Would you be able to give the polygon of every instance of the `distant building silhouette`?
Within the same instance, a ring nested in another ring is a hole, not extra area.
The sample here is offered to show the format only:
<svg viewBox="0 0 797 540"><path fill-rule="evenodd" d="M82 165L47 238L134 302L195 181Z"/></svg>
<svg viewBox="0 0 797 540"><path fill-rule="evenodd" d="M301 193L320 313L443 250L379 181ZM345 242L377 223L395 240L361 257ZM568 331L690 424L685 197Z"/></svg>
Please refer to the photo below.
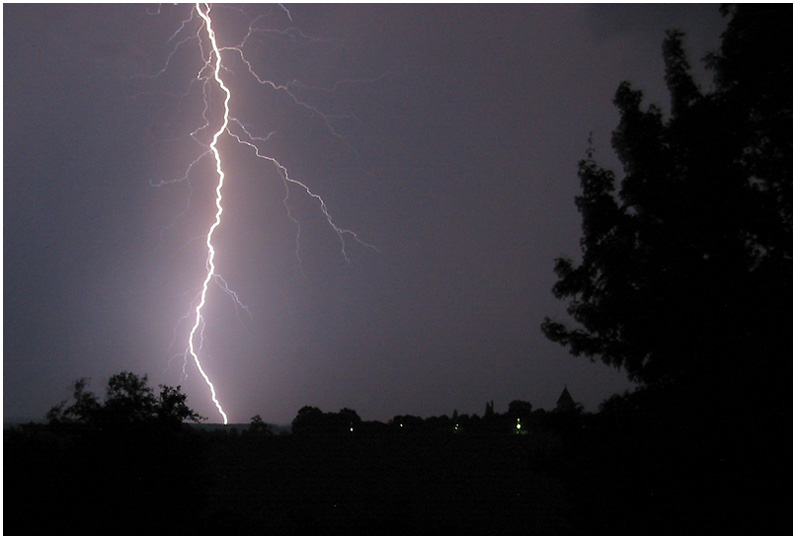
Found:
<svg viewBox="0 0 797 540"><path fill-rule="evenodd" d="M554 410L561 411L571 411L575 410L576 404L569 393L566 384L563 391L557 401L556 409Z"/></svg>
<svg viewBox="0 0 797 540"><path fill-rule="evenodd" d="M485 418L490 417L494 415L494 404L492 400L491 401L486 403L485 410L485 415L484 413Z"/></svg>

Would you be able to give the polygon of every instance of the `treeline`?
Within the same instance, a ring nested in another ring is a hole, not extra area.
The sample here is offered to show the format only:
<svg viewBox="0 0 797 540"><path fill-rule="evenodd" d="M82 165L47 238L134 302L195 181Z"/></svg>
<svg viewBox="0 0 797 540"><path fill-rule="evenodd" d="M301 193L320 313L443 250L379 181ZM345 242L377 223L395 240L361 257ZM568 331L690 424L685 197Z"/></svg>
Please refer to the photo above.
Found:
<svg viewBox="0 0 797 540"><path fill-rule="evenodd" d="M73 383L71 400L64 400L52 407L46 415L46 426L33 423L21 427L17 431L41 431L45 429L63 435L71 433L119 434L171 433L185 430L189 425L206 419L188 406L180 387L160 386L158 392L148 385L148 376L122 372L110 377L106 385L104 400L89 390L90 379L82 378ZM483 416L460 414L455 409L452 415L431 416L426 418L412 415L397 415L387 422L362 420L355 410L345 407L338 412L325 412L314 406L304 406L297 413L288 432L266 423L260 415L255 415L241 433L247 435L294 434L298 436L387 434L391 433L448 434L504 434L527 435L536 431L549 429L578 417L584 417L583 406L575 403L565 390L566 398L552 411L536 409L528 401L516 400L510 402L506 412L496 412L494 402L486 402ZM237 429L233 428L227 433L238 434Z"/></svg>
<svg viewBox="0 0 797 540"><path fill-rule="evenodd" d="M4 431L5 532L24 534L537 534L746 534L782 531L791 519L791 501L763 488L771 484L772 463L748 451L752 445L768 445L766 454L778 463L778 448L767 444L781 435L763 430L752 441L745 432L731 440L723 436L737 419L718 409L711 420L654 389L643 389L606 399L597 413L585 413L578 405L547 411L516 399L502 412L487 402L483 415L397 416L386 422L362 420L352 408L328 413L310 405L299 410L289 431L279 432L256 415L244 429L206 429L190 424L200 418L187 407L167 407L166 403L186 403L178 387L156 395L142 377L127 373L112 378L104 400L89 392L85 381L77 382L72 401L54 406L46 424L30 424Z"/></svg>
<svg viewBox="0 0 797 540"><path fill-rule="evenodd" d="M373 421L363 421L353 409L342 408L338 413L321 411L318 407L306 406L301 408L291 424L291 432L299 436L341 435L428 434L479 435L528 435L540 431L553 429L583 415L583 408L579 406L550 410L534 409L528 401L516 400L510 403L507 411L503 413L495 412L494 402L487 402L483 416L460 414L455 409L451 416L446 415L423 417L412 415L397 415L387 422Z"/></svg>

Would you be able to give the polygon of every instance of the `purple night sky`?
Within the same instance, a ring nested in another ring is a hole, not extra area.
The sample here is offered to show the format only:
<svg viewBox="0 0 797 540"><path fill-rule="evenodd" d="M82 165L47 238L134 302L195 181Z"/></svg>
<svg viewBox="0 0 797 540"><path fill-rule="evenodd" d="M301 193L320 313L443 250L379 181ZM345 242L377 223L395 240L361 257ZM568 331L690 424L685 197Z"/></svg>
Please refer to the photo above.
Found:
<svg viewBox="0 0 797 540"><path fill-rule="evenodd" d="M376 251L344 235L349 265L317 202L292 184L286 212L284 187L271 166L226 134L218 143L226 173L223 220L214 237L217 270L249 311L239 309L217 284L208 292L202 362L232 423L246 422L257 413L270 423L289 423L303 405L331 411L354 408L364 420L386 421L396 415L483 414L485 401L494 400L497 412L517 398L550 410L564 386L590 412L612 394L632 387L623 372L576 357L545 339L539 328L544 316L566 318L566 305L552 296L554 258L579 255L580 217L573 201L580 188L576 172L592 131L599 162L615 166L609 139L618 118L611 101L619 83L626 79L667 110L660 45L668 28L681 28L694 72L703 74L701 57L718 46L724 22L716 5L285 5L274 5L215 6L211 12L220 47L238 45L255 19L256 31L243 48L255 71L276 84L289 85L294 97L253 80L233 50L223 52L233 115L259 140L258 147L324 200L336 226L353 231ZM196 38L181 44L158 77L175 45L197 33L197 17L170 40L194 6L120 5L4 5L4 418L41 418L50 407L69 396L70 381L87 376L98 394L111 374L126 371L149 375L151 384L182 385L190 405L213 422L222 421L193 362L182 369L191 315L205 271L204 236L213 219L215 171L210 156L192 166L186 180L155 186L181 177L206 149L188 135L202 125L202 86L191 82L202 64ZM214 94L210 123L218 127L219 96ZM213 129L196 135L207 142Z"/></svg>

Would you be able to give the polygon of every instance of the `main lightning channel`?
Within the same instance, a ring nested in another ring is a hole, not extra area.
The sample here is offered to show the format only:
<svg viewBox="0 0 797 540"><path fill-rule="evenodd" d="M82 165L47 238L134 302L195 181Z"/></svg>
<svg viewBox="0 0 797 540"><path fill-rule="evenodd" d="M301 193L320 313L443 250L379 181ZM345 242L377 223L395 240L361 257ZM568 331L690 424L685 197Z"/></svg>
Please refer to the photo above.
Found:
<svg viewBox="0 0 797 540"><path fill-rule="evenodd" d="M376 247L363 241L355 232L335 225L324 200L304 183L291 177L284 166L259 148L258 143L268 140L275 132L263 137L249 131L243 122L231 115L232 91L223 81L222 70L228 71L223 62L222 53L240 57L244 70L260 84L279 92L284 92L296 106L306 109L323 122L331 135L341 137L334 129L328 117L318 109L298 98L291 91L291 86L304 87L297 81L285 84L278 84L258 74L243 52L243 48L255 33L266 31L255 27L254 21L250 22L249 31L238 45L219 46L213 23L211 4L197 2L168 41L175 43L163 67L152 78L157 78L168 70L177 51L189 42L196 41L202 58L196 77L189 87L190 92L194 82L201 81L204 106L202 117L205 122L190 133L192 139L204 147L204 151L189 165L182 178L154 183L157 188L178 182L187 181L193 169L206 157L213 156L217 177L215 192L215 217L205 236L207 254L205 277L191 304L196 304L180 320L193 321L188 338L188 345L183 351L183 375L186 376L186 366L191 358L209 388L212 401L227 425L228 418L217 396L215 387L202 365L200 354L203 350L206 321L203 312L208 301L207 294L212 283L221 287L243 311L249 311L216 270L216 250L213 243L214 233L221 223L224 210L222 194L225 182L224 168L218 145L225 133L239 144L251 148L258 158L273 164L285 188L284 203L288 218L296 225L296 257L300 270L304 275L299 249L300 223L292 214L288 201L292 189L297 188L317 203L322 214L339 239L341 256L350 265L346 239L351 238L363 246L378 251ZM221 120L211 111L213 105L214 82L224 96ZM291 13L280 3L288 18L292 21ZM215 132L211 126L220 123ZM339 83L325 90L334 90ZM188 92L179 99L187 99ZM213 131L209 144L207 137ZM184 31L190 34L182 37Z"/></svg>
<svg viewBox="0 0 797 540"><path fill-rule="evenodd" d="M202 376L210 389L212 400L222 417L225 426L228 422L228 418L217 397L215 387L203 368L194 345L196 335L203 321L202 310L205 304L209 285L215 274L215 251L212 241L213 233L220 224L223 211L222 200L222 192L225 177L217 144L220 137L227 129L229 122L229 102L231 98L231 92L225 85L220 75L221 65L221 56L209 13L211 8L205 3L206 13L202 8L202 3L195 3L195 9L197 13L203 20L215 59L213 70L214 79L225 95L222 124L213 136L209 147L214 157L218 179L215 190L216 196L215 202L216 208L215 220L209 229L206 238L206 243L208 254L206 266L207 272L202 287L199 302L196 307L194 324L189 335L189 352Z"/></svg>

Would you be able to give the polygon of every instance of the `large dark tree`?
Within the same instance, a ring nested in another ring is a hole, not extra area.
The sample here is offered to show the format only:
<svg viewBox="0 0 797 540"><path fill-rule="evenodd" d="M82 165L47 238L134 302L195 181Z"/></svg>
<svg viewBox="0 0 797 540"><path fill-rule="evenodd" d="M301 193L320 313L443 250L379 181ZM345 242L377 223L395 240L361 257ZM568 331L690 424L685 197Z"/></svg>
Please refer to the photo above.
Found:
<svg viewBox="0 0 797 540"><path fill-rule="evenodd" d="M708 56L706 64L714 73L714 89L704 93L693 80L682 45L683 33L669 31L663 46L666 69L665 78L671 98L669 115L656 106L642 107L643 94L624 81L613 99L621 118L611 142L623 168L618 191L615 173L598 165L591 148L578 168L583 192L575 201L583 218L582 257L579 264L565 258L556 260L557 281L552 292L559 298L570 300L568 311L578 325L571 326L546 318L541 328L549 339L568 346L572 353L625 369L631 379L649 388L698 388L726 394L765 383L786 392L784 406L790 400L792 317L792 7L788 5L747 5L722 8L729 21L719 52Z"/></svg>
<svg viewBox="0 0 797 540"><path fill-rule="evenodd" d="M691 75L680 32L668 31L663 48L670 101L668 113L655 106L643 107L643 94L624 81L613 99L621 117L611 141L623 169L620 175L599 165L591 148L578 167L583 192L575 199L582 217L581 260L558 259L554 295L569 302L568 311L576 324L545 320L541 327L548 338L569 347L571 352L623 369L641 388L604 403L593 441L578 448L590 447L591 473L604 480L584 486L598 522L624 522L637 531L762 531L788 530L792 515L790 500L776 494L789 491L791 461L792 385L792 5L750 5L723 7L728 23L719 51L706 58L715 80L711 90L701 90Z"/></svg>
<svg viewBox="0 0 797 540"><path fill-rule="evenodd" d="M176 429L185 421L198 421L204 418L186 405L186 395L180 392L181 388L161 385L157 396L149 386L147 375L140 376L129 372L121 372L110 377L107 384L105 401L101 402L94 393L87 390L89 382L86 378L74 382L73 403L67 406L67 400L50 409L46 415L50 425L81 425L109 429L123 429L127 427L157 426L168 429Z"/></svg>

